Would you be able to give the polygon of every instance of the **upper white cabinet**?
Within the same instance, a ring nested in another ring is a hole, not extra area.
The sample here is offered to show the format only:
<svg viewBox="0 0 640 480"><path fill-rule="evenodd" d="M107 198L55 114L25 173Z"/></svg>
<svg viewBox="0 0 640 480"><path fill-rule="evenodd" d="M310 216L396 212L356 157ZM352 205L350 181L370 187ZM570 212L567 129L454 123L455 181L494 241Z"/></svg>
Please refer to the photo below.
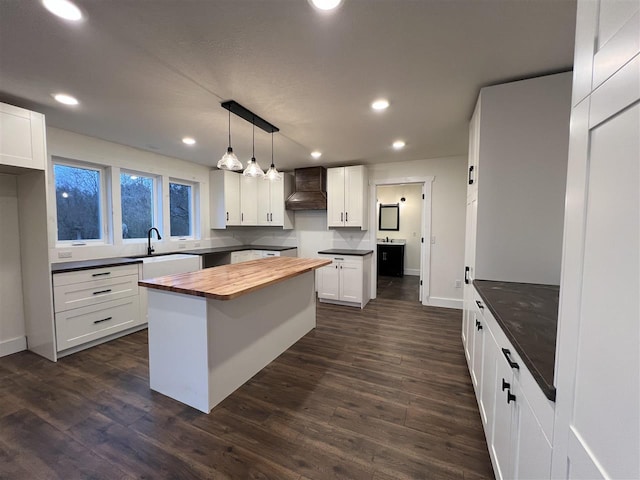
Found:
<svg viewBox="0 0 640 480"><path fill-rule="evenodd" d="M237 173L221 170L211 170L210 175L210 212L212 229L223 229L229 226L275 226L292 230L294 222L294 212L285 210L285 199L293 192L293 178L291 174L283 173L283 179L279 181L273 181L247 177Z"/></svg>
<svg viewBox="0 0 640 480"><path fill-rule="evenodd" d="M465 264L468 278L546 284L559 284L561 257L571 95L571 73L562 73L482 88L470 126L469 175L467 210L467 240Z"/></svg>
<svg viewBox="0 0 640 480"><path fill-rule="evenodd" d="M640 377L637 372L640 361L640 306L639 301L640 228L638 180L640 173L640 8L638 0L627 1L579 0L577 11L573 107L571 121L563 259L556 359L556 377L557 399L554 435L552 477L573 479L640 478Z"/></svg>
<svg viewBox="0 0 640 480"><path fill-rule="evenodd" d="M328 227L356 227L364 230L368 230L368 173L365 166L352 166L350 167L327 168L327 215Z"/></svg>
<svg viewBox="0 0 640 480"><path fill-rule="evenodd" d="M210 220L212 229L223 229L229 226L233 226L240 225L241 218L240 213L240 175L224 170L212 170L210 173Z"/></svg>
<svg viewBox="0 0 640 480"><path fill-rule="evenodd" d="M0 165L6 167L14 167L44 170L46 165L45 115L6 104L0 103Z"/></svg>
<svg viewBox="0 0 640 480"><path fill-rule="evenodd" d="M258 225L265 226L280 226L286 229L293 229L294 212L290 210L285 210L285 200L293 191L293 176L284 172L282 180L259 180L257 192L258 198L258 207L257 217Z"/></svg>

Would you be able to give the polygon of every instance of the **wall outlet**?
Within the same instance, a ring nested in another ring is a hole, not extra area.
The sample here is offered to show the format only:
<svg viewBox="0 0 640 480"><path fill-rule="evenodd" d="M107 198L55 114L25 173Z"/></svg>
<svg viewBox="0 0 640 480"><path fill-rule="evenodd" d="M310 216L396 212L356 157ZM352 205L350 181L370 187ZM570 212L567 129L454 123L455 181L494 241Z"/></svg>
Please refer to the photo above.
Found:
<svg viewBox="0 0 640 480"><path fill-rule="evenodd" d="M462 281L457 279L455 281L455 288L461 288L462 286Z"/></svg>
<svg viewBox="0 0 640 480"><path fill-rule="evenodd" d="M58 252L58 258L72 258L72 252L66 251L68 252Z"/></svg>

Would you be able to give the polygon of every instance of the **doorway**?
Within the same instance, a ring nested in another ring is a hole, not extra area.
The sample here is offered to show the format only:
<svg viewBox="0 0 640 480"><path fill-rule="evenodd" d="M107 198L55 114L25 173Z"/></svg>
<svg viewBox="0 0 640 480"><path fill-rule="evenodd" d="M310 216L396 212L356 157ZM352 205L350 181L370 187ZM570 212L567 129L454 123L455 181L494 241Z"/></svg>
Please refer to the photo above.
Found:
<svg viewBox="0 0 640 480"><path fill-rule="evenodd" d="M371 181L370 232L370 241L374 246L374 273L372 280L372 298L387 298L419 302L428 306L429 290L430 242L424 239L430 239L431 211L431 185L433 177L391 179Z"/></svg>

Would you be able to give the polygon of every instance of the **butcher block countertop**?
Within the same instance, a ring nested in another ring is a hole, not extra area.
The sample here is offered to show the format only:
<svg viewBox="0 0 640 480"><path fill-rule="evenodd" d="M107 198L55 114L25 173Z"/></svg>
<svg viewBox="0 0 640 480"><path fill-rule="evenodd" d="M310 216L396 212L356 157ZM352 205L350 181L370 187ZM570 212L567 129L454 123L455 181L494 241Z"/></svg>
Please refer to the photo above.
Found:
<svg viewBox="0 0 640 480"><path fill-rule="evenodd" d="M245 294L314 270L331 263L329 259L317 259L282 257L271 257L256 260L210 268L194 272L171 275L140 281L139 285L145 287L219 300L231 300Z"/></svg>

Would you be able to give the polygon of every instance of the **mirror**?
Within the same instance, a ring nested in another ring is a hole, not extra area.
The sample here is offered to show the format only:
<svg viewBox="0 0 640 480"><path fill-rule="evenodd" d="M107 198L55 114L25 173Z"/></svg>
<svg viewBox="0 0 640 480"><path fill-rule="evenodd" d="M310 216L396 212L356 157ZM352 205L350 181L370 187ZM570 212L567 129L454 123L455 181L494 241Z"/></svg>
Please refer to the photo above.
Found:
<svg viewBox="0 0 640 480"><path fill-rule="evenodd" d="M379 230L388 231L399 231L399 204L380 204L379 209Z"/></svg>

